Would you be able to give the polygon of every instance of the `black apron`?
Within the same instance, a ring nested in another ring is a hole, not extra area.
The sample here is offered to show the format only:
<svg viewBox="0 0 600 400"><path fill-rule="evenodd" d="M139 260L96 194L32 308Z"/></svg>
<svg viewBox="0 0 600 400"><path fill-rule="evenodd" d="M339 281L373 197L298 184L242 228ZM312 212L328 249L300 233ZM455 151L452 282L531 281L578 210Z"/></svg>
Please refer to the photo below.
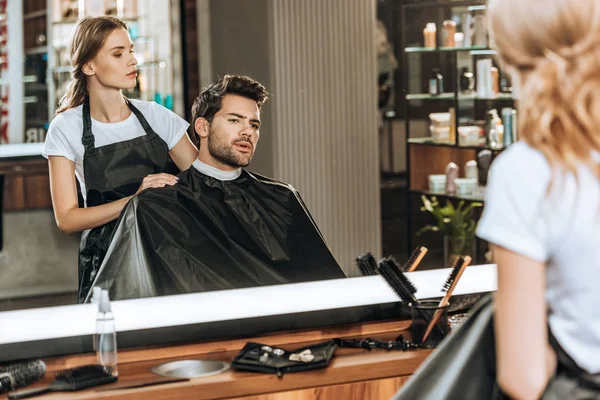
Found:
<svg viewBox="0 0 600 400"><path fill-rule="evenodd" d="M129 101L125 101L141 124L146 134L136 138L96 148L94 135L91 130L91 121L89 103L87 98L83 105L83 133L82 140L85 150L83 160L84 173L86 190L85 194L87 207L91 207L109 203L135 194L146 175L164 172L168 162L168 146L153 130L139 110ZM83 232L80 244L78 272L79 281L78 296L78 303L83 302L101 265L111 240L113 231L116 225L117 219L106 224Z"/></svg>

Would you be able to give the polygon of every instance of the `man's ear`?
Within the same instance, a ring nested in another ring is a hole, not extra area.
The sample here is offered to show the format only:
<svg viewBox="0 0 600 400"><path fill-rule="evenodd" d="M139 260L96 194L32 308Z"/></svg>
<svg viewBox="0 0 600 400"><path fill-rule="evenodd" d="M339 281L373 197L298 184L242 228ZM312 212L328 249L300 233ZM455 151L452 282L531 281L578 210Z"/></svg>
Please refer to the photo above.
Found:
<svg viewBox="0 0 600 400"><path fill-rule="evenodd" d="M200 139L209 137L208 136L209 130L209 122L204 118L201 117L196 119L194 127L196 133L200 138Z"/></svg>
<svg viewBox="0 0 600 400"><path fill-rule="evenodd" d="M90 76L95 75L95 72L94 67L90 61L83 66L82 71L85 75Z"/></svg>

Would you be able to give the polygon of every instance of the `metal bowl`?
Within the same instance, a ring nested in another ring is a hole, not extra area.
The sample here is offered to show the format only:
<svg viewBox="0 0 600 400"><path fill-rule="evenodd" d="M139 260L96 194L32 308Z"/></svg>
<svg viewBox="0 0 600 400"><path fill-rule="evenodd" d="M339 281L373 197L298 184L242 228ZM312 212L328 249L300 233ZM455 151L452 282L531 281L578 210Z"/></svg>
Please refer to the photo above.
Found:
<svg viewBox="0 0 600 400"><path fill-rule="evenodd" d="M203 377L218 374L228 370L231 364L221 361L197 360L180 360L182 361L177 361L160 364L152 368L151 370L154 374L167 377L173 377L190 378Z"/></svg>

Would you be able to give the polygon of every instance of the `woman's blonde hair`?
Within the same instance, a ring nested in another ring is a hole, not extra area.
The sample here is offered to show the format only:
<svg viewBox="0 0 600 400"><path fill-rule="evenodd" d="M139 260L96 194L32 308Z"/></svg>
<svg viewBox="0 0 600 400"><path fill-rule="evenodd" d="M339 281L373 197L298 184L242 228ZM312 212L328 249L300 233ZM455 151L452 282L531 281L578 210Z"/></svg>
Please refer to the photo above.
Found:
<svg viewBox="0 0 600 400"><path fill-rule="evenodd" d="M98 54L108 36L116 29L127 29L126 24L117 18L106 16L101 16L97 17L87 17L78 21L71 35L69 42L69 56L73 69L71 75L72 79L69 84L65 94L61 99L59 103L59 107L56 112L57 114L83 104L84 100L88 93L87 81L86 76L83 72L83 67Z"/></svg>
<svg viewBox="0 0 600 400"><path fill-rule="evenodd" d="M497 50L500 63L516 72L521 82L518 101L519 115L519 137L531 146L541 151L554 169L561 167L577 176L577 170L581 163L588 165L600 179L600 165L593 159L592 151L600 151L600 0L490 0L488 5L491 33Z"/></svg>

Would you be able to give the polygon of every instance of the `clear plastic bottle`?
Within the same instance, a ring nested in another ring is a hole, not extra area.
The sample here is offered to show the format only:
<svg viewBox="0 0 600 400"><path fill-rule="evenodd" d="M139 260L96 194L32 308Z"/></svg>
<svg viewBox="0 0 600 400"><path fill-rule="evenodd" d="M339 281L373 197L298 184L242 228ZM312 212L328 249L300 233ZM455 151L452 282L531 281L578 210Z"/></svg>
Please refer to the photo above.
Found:
<svg viewBox="0 0 600 400"><path fill-rule="evenodd" d="M99 304L102 291L102 288L98 286L94 286L92 290L92 296L89 303L98 305ZM98 333L94 333L93 338L93 351L97 353L99 337Z"/></svg>
<svg viewBox="0 0 600 400"><path fill-rule="evenodd" d="M108 372L115 376L118 376L117 361L117 343L114 317L111 310L109 298L107 290L103 290L101 294L99 305L99 309L96 320L96 334L97 342L96 347L97 363L105 367Z"/></svg>

